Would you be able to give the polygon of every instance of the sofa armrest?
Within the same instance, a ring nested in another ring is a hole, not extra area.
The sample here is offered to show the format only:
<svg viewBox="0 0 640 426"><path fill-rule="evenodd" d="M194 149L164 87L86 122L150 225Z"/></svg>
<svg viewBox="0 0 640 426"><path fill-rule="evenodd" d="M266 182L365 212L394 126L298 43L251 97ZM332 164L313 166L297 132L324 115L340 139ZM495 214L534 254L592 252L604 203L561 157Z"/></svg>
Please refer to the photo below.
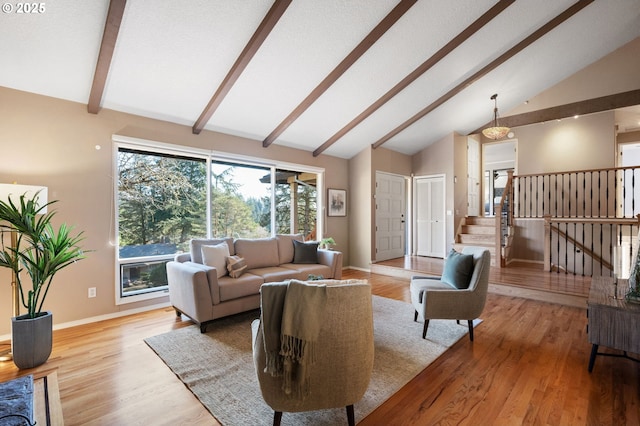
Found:
<svg viewBox="0 0 640 426"><path fill-rule="evenodd" d="M171 261L166 264L170 303L177 309L197 322L203 322L211 319L213 306L215 297L212 293L212 285L217 286L217 277L215 269L213 267L213 273L207 270L205 265L200 265L189 262L185 263ZM212 275L216 282L211 282ZM219 304L219 291L217 297Z"/></svg>
<svg viewBox="0 0 640 426"><path fill-rule="evenodd" d="M180 254L176 254L174 258L174 261L182 263L191 261L191 254L189 253L178 253Z"/></svg>
<svg viewBox="0 0 640 426"><path fill-rule="evenodd" d="M342 279L342 268L343 256L342 252L338 251L322 249L318 249L318 263L329 266L332 272L332 279Z"/></svg>

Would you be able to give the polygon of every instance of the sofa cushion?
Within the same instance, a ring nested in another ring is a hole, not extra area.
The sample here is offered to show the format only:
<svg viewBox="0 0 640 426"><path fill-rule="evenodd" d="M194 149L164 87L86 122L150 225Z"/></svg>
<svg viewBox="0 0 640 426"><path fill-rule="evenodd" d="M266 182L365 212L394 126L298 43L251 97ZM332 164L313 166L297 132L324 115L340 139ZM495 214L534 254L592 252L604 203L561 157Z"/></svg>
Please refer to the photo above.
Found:
<svg viewBox="0 0 640 426"><path fill-rule="evenodd" d="M469 287L471 277L473 273L474 265L474 260L473 255L461 254L452 249L446 259L443 274L441 280L446 283L451 285L456 288L461 289L465 289Z"/></svg>
<svg viewBox="0 0 640 426"><path fill-rule="evenodd" d="M250 273L244 273L240 278L232 278L228 276L223 277L218 280L219 289L221 302L223 302L248 296L259 294L260 288L264 282L263 278Z"/></svg>
<svg viewBox="0 0 640 426"><path fill-rule="evenodd" d="M264 238L262 239L237 239L234 244L235 248L235 254L245 259L247 266L249 270L257 268L276 266L279 264L278 247L276 238Z"/></svg>
<svg viewBox="0 0 640 426"><path fill-rule="evenodd" d="M422 303L425 291L437 289L438 290L451 290L453 286L440 280L438 277L431 277L413 276L410 282L410 292L412 295L412 300L417 300Z"/></svg>
<svg viewBox="0 0 640 426"><path fill-rule="evenodd" d="M317 276L321 276L326 279L333 279L331 267L321 264L296 264L291 263L280 265L280 267L290 269L295 275L291 276L301 280L307 280L310 274Z"/></svg>
<svg viewBox="0 0 640 426"><path fill-rule="evenodd" d="M298 275L297 271L279 266L272 267L258 268L252 269L248 272L262 277L265 282L278 282L283 281L294 278L298 279L302 278Z"/></svg>
<svg viewBox="0 0 640 426"><path fill-rule="evenodd" d="M229 255L229 248L226 242L214 245L202 245L201 248L203 264L208 266L215 267L217 271L217 277L219 278L227 274L226 262Z"/></svg>
<svg viewBox="0 0 640 426"><path fill-rule="evenodd" d="M279 264L292 263L294 256L294 249L293 240L303 242L304 240L302 234L279 234L275 236L278 243Z"/></svg>
<svg viewBox="0 0 640 426"><path fill-rule="evenodd" d="M306 243L294 240L293 243L294 249L294 253L293 264L314 264L318 263L318 257L317 253L319 242L308 242Z"/></svg>
<svg viewBox="0 0 640 426"><path fill-rule="evenodd" d="M229 237L224 238L210 239L192 239L190 243L191 261L203 264L202 255L201 249L202 245L216 245L225 242L229 245L229 255L234 255L233 238Z"/></svg>
<svg viewBox="0 0 640 426"><path fill-rule="evenodd" d="M246 261L242 257L238 256L228 256L227 259L227 270L230 277L235 278L239 278L247 269Z"/></svg>

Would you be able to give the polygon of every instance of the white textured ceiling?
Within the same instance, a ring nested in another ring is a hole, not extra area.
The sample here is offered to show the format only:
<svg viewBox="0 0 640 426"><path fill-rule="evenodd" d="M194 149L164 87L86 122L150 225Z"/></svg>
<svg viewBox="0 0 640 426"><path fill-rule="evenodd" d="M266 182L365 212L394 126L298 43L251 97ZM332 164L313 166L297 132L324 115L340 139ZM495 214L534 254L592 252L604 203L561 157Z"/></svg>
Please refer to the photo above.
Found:
<svg viewBox="0 0 640 426"><path fill-rule="evenodd" d="M107 108L192 126L274 2L262 0L128 0L101 104ZM256 139L256 151L263 149L261 143L397 4L399 0L294 0L204 128ZM411 155L453 131L468 133L489 121L493 105L488 97L498 92L500 111L508 111L640 35L640 0L597 0L571 18L384 144L384 147ZM420 0L357 61L273 143L312 152L495 4L497 0ZM45 14L0 14L0 85L87 104L109 5L108 0L55 0L46 2ZM571 5L575 0L517 0L497 17L324 152L328 154L349 159L464 81Z"/></svg>

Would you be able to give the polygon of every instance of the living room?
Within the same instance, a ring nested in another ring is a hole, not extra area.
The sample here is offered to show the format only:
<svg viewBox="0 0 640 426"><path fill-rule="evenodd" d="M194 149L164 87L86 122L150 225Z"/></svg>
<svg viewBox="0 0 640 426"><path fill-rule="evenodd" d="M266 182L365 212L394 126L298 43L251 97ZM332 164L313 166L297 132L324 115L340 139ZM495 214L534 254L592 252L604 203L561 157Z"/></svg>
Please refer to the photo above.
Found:
<svg viewBox="0 0 640 426"><path fill-rule="evenodd" d="M461 154L466 148L467 136L451 127L428 146L410 154L394 149L395 143L372 149L373 139L367 140L364 148L352 155L324 154L313 156L309 150L276 143L265 148L254 138L205 128L200 134L194 134L190 123L180 120L148 118L132 109L119 111L115 100L96 114L87 113L87 102L70 101L80 95L22 88L11 74L27 73L14 64L0 73L0 113L3 123L0 129L4 150L0 182L47 186L49 200L59 200L57 219L73 225L84 233L83 247L90 251L87 258L60 273L47 299L47 308L55 313L55 326L57 330L157 309L149 318L172 317L161 328L167 330L173 326L173 314L167 310L168 296L131 303L116 303L116 209L114 195L114 137L136 142L164 144L209 152L216 152L282 164L300 164L323 171L323 190L330 188L346 189L348 193L347 216L325 216L323 235L335 237L337 244L334 248L344 253L344 268L367 271L375 257L373 186L372 181L376 171L406 176L445 174L449 180L446 209L452 211L452 220L447 221L447 244L452 245L457 221L466 212L466 180L459 178L455 185L452 177L466 175L466 162ZM621 138L636 143L637 130L615 135L617 112L605 111L557 122L516 127L512 129L518 141L518 173L616 167L616 145ZM640 69L640 41L637 34L602 57L595 58L585 67L561 78L526 98L529 103L514 102L506 95L511 76L505 76L498 87L501 116L506 117L639 89L637 76ZM1 339L6 342L10 337L11 287L0 286ZM468 95L475 98L468 102L478 105L482 116L474 129L489 120L493 106L486 90L472 89ZM27 70L40 79L40 86L59 79L73 79L55 72L45 77L42 68L31 67ZM626 37L636 31L632 26L638 19L637 12L622 26ZM80 390L63 389L63 400L77 395ZM92 32L94 47L100 45L101 30ZM11 277L7 270L0 270L0 280L9 283ZM88 288L96 288L96 298L87 298ZM104 22L107 5L104 1L99 14ZM91 376L89 364L77 373ZM448 118L440 113L436 118L446 125ZM137 333L123 325L123 333ZM87 95L89 86L77 90ZM97 47L91 61L95 66ZM213 91L202 89L209 98ZM5 14L1 19L16 18ZM566 137L557 142L559 133ZM50 59L55 64L62 57ZM479 9L490 4L473 6Z"/></svg>

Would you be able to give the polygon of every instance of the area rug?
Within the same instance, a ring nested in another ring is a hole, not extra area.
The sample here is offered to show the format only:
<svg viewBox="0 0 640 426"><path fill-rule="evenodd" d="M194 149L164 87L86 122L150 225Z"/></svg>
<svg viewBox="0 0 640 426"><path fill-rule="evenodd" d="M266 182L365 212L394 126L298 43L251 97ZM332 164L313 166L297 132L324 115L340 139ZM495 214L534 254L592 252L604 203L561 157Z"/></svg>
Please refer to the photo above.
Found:
<svg viewBox="0 0 640 426"><path fill-rule="evenodd" d="M225 425L271 425L273 421L273 412L262 399L252 359L250 322L259 317L258 310L222 319L210 325L206 334L200 333L199 327L195 325L145 339L145 341L194 394L219 422ZM373 295L374 332L375 350L374 366L370 385L362 400L354 405L356 421L362 420L468 332L466 320L459 325L454 320L431 320L426 340L421 338L422 323L413 321L413 309L410 304ZM285 413L282 418L282 425L327 425L346 424L346 412L344 408L303 413Z"/></svg>

